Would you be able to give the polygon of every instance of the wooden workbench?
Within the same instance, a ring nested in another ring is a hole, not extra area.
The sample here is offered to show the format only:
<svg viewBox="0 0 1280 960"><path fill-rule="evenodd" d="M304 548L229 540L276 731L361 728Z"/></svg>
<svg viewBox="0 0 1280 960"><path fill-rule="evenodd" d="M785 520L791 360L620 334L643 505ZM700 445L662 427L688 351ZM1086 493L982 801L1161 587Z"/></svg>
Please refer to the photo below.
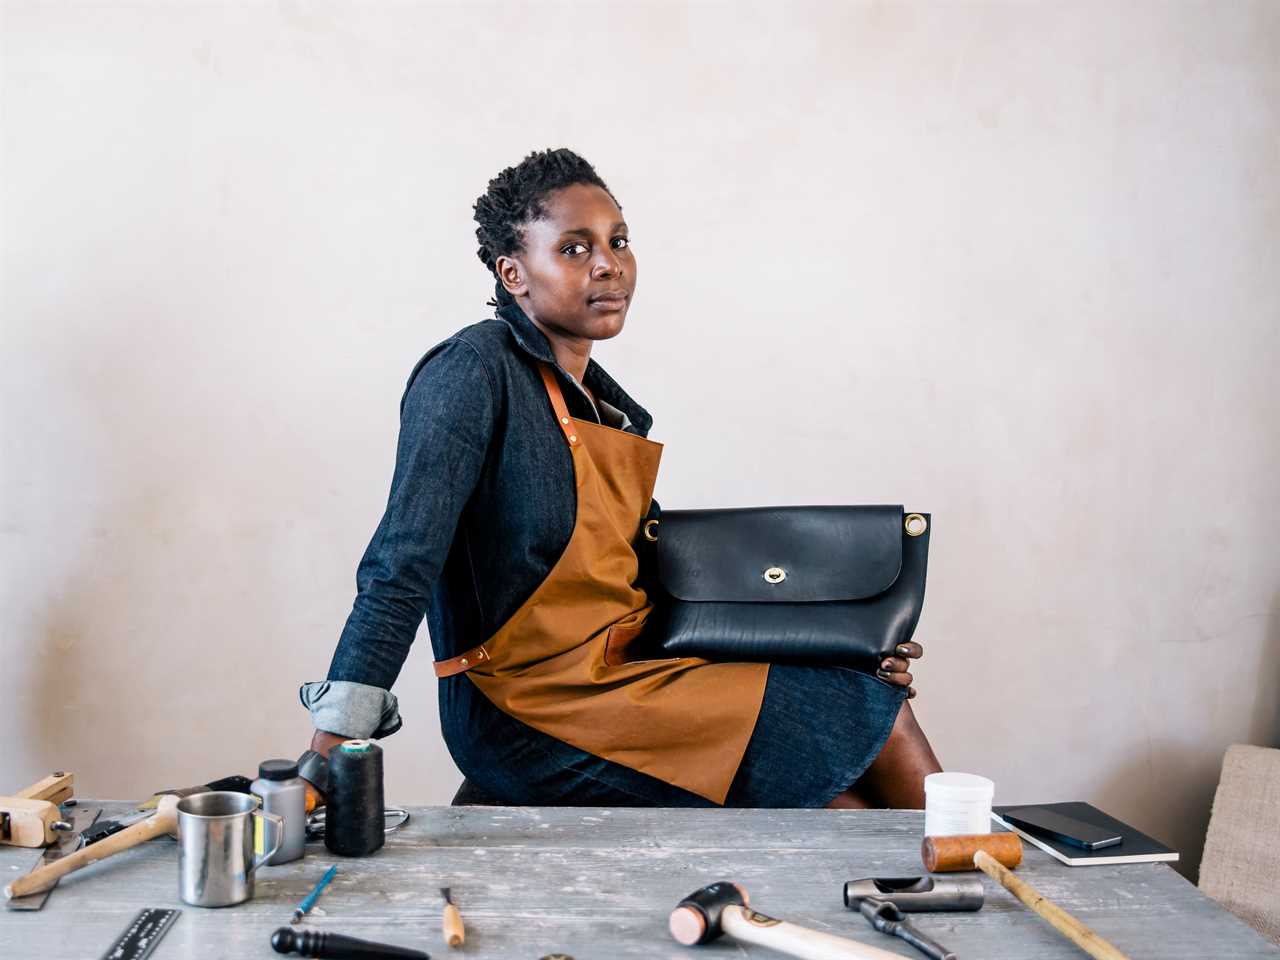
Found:
<svg viewBox="0 0 1280 960"><path fill-rule="evenodd" d="M577 958L675 960L699 956L776 957L777 953L724 940L702 948L681 948L667 934L666 915L684 895L715 879L730 878L746 886L756 910L874 944L905 957L919 956L901 941L876 933L842 905L842 884L851 878L920 875L921 812L883 811L412 807L412 819L372 858L344 859L331 855L321 843L310 843L303 861L260 870L255 899L234 908L204 909L187 906L177 897L177 843L161 839L65 878L40 912L0 912L0 958L99 958L141 907L179 907L183 914L152 955L158 960L275 957L268 941L331 863L339 871L309 921L312 926L426 950L435 957L536 959L557 952ZM1166 864L1070 868L1029 847L1020 874L1134 958L1191 959L1280 958L1280 950L1207 898ZM978 913L917 915L916 924L966 960L1044 960L1085 956L984 876L988 900ZM440 886L450 885L467 924L467 945L451 951L441 941ZM0 846L0 880L6 883L33 864L38 852ZM105 806L106 814L125 812L126 805L81 799L82 806Z"/></svg>

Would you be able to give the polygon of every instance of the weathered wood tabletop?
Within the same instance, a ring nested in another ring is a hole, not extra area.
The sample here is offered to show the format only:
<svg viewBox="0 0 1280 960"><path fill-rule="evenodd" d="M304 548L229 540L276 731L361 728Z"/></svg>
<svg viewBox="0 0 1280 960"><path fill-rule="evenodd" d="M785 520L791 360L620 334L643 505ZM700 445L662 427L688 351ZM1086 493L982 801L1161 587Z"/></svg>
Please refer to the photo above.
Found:
<svg viewBox="0 0 1280 960"><path fill-rule="evenodd" d="M678 946L666 932L667 915L682 897L708 882L727 877L747 887L756 910L877 946L905 957L920 956L903 942L874 932L842 903L842 884L850 878L921 875L919 848L924 814L910 811L742 810L424 807L371 858L347 859L331 855L320 842L309 843L304 860L260 870L254 900L232 908L203 909L182 904L177 889L177 844L167 838L151 842L65 878L40 912L0 911L0 958L99 958L142 907L177 907L183 913L152 955L157 959L275 957L268 940L332 863L339 869L305 926L413 947L439 957L536 959L556 952L577 958L775 957L776 952L723 940L697 949ZM1030 846L1018 873L1134 958L1274 958L1280 951L1163 864L1069 868ZM917 925L960 956L972 960L1077 958L1085 956L984 875L988 901L979 913L916 914ZM441 886L451 886L466 923L467 941L461 950L449 950L441 939ZM0 846L0 880L7 883L34 864L37 851ZM104 816L126 812L127 804L80 800L82 806L104 806Z"/></svg>

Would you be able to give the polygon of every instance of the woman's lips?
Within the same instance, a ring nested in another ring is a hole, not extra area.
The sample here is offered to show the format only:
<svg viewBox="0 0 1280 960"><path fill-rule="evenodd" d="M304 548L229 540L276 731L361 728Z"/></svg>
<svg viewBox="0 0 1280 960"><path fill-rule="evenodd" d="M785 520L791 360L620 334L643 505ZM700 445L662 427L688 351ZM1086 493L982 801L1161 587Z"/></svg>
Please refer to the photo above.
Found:
<svg viewBox="0 0 1280 960"><path fill-rule="evenodd" d="M626 303L626 296L610 296L597 298L590 301L592 307L603 309L621 309Z"/></svg>

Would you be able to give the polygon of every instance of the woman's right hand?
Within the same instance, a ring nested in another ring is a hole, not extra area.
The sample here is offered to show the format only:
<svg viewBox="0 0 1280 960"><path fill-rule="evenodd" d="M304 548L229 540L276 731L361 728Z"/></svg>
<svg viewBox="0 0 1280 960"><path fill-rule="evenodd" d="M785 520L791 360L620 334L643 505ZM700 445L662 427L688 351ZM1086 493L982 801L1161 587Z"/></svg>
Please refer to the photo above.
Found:
<svg viewBox="0 0 1280 960"><path fill-rule="evenodd" d="M880 667L876 672L877 676L889 683L908 688L907 700L916 697L916 690L912 685L913 677L910 671L910 659L920 659L923 655L923 647L917 642L909 641L897 646L895 650L898 656L887 658L881 662Z"/></svg>
<svg viewBox="0 0 1280 960"><path fill-rule="evenodd" d="M314 733L310 745L310 749L328 759L330 751L334 746L350 738L317 729ZM305 809L309 813L316 808L325 804L326 798L311 782L303 778L306 786L306 794Z"/></svg>
<svg viewBox="0 0 1280 960"><path fill-rule="evenodd" d="M309 748L328 759L329 753L332 747L345 741L348 737L317 729L314 733Z"/></svg>

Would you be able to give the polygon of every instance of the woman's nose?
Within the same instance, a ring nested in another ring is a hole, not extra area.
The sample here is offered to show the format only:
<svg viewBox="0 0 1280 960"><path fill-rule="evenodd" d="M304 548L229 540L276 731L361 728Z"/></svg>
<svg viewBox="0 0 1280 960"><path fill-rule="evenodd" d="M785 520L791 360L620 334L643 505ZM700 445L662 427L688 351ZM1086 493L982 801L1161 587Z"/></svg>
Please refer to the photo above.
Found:
<svg viewBox="0 0 1280 960"><path fill-rule="evenodd" d="M593 265L593 275L597 277L607 276L611 274L621 274L621 269L620 262L614 253L611 251L601 251L597 256L596 261Z"/></svg>

